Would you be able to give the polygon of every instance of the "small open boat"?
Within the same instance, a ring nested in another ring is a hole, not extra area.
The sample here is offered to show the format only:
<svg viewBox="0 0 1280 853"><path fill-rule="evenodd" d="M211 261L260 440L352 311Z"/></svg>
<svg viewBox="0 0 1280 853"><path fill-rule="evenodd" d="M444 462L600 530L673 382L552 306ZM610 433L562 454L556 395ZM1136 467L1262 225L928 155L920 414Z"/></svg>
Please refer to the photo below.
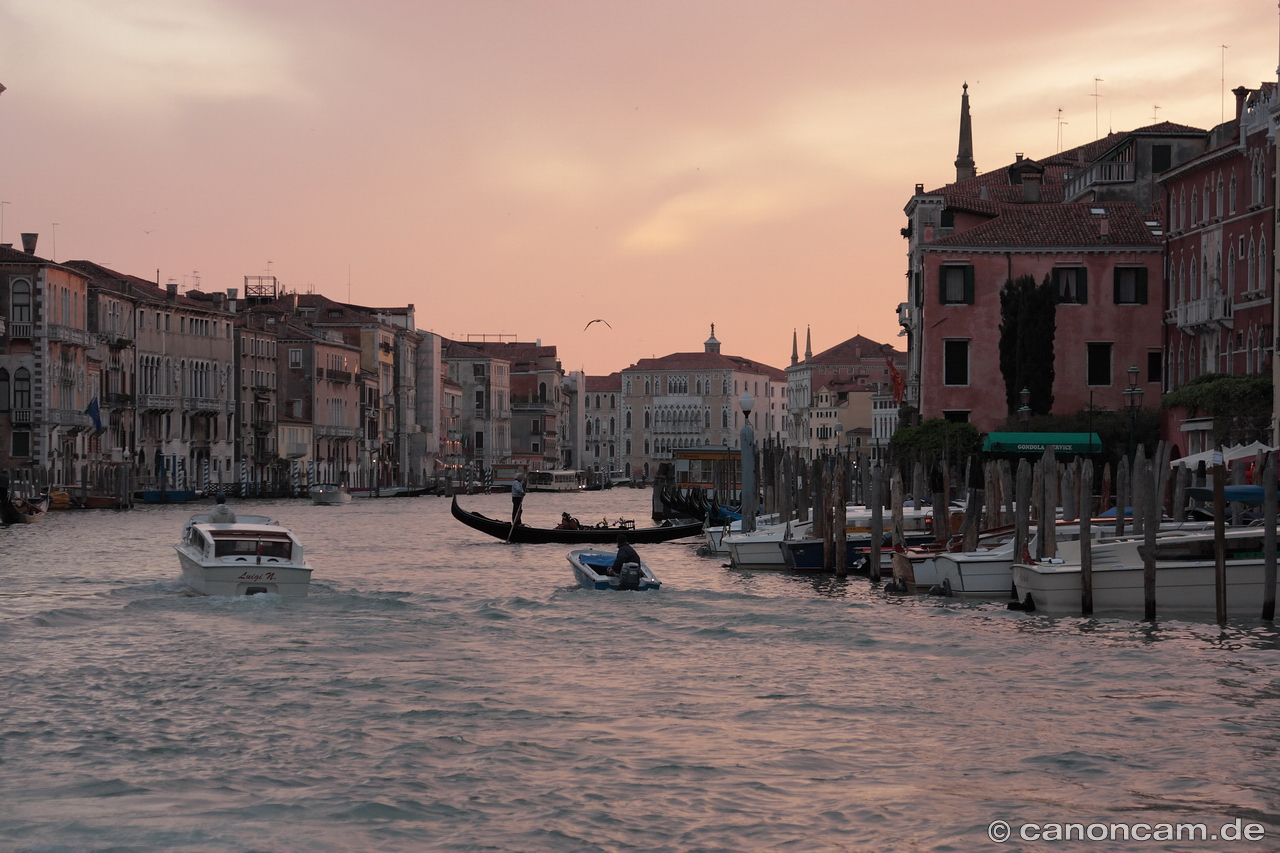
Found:
<svg viewBox="0 0 1280 853"><path fill-rule="evenodd" d="M208 595L238 596L271 593L294 596L306 596L313 570L306 562L302 545L292 533L272 519L262 516L239 515L234 523L213 523L209 514L196 514L184 524L181 541L173 545L179 556L184 583L195 592Z"/></svg>
<svg viewBox="0 0 1280 853"><path fill-rule="evenodd" d="M310 497L313 505L342 505L350 503L352 496L344 485L330 483L312 485L309 490Z"/></svg>
<svg viewBox="0 0 1280 853"><path fill-rule="evenodd" d="M30 499L15 498L10 500L11 511L6 514L9 523L33 523L41 521L50 507L51 497L47 493L36 498Z"/></svg>
<svg viewBox="0 0 1280 853"><path fill-rule="evenodd" d="M451 511L453 517L466 525L496 538L514 543L533 544L557 543L570 544L613 544L621 532L631 544L652 544L700 535L702 530L702 521L678 523L665 522L659 526L647 528L636 528L628 526L583 527L578 529L540 528L517 524L513 532L510 522L493 519L478 513L466 511L459 506L456 497L452 500Z"/></svg>
<svg viewBox="0 0 1280 853"><path fill-rule="evenodd" d="M616 553L597 550L574 550L567 555L579 586L589 589L604 590L625 590L646 591L659 589L661 584L648 566L643 563L625 563L617 575L608 574L616 558Z"/></svg>

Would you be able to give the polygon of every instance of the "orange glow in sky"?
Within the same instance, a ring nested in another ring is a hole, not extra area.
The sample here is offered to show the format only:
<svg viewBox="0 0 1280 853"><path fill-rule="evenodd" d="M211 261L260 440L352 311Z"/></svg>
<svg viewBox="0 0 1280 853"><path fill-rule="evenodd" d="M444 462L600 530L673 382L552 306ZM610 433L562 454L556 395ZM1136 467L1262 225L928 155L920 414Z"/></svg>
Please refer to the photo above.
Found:
<svg viewBox="0 0 1280 853"><path fill-rule="evenodd" d="M627 2L532 0L6 0L0 11L0 204L5 241L20 245L19 232L40 232L37 254L57 260L88 259L128 273L210 290L243 286L244 275L275 274L286 288L374 306L416 304L418 326L451 337L503 333L557 345L564 367L601 375L643 358L700 349L713 322L724 351L785 367L793 329L811 327L815 352L858 334L900 346L895 308L905 295L904 207L917 182L934 189L954 178L961 83L969 82L978 171L1084 144L1100 135L1166 120L1207 129L1235 111L1231 89L1277 79L1277 9L1273 0L1075 2L1068 13L1006 0L913 4L842 0L698 0Z"/></svg>

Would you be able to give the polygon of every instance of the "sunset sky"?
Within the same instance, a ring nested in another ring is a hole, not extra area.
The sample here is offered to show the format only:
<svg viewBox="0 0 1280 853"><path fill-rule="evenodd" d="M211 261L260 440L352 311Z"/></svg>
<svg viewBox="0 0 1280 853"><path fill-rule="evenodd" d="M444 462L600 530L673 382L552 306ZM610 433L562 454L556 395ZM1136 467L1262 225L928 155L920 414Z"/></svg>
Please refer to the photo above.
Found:
<svg viewBox="0 0 1280 853"><path fill-rule="evenodd" d="M961 85L969 82L978 171L1081 144L1105 134L1166 120L1206 128L1233 114L1232 88L1276 80L1278 45L1276 0L1080 0L1065 8L992 0L963 3L890 3L865 0L578 0L0 0L0 195L4 243L38 231L41 257L92 260L125 272L209 290L243 286L244 275L275 274L285 288L368 305L416 305L418 326L451 337L499 333L556 345L565 368L605 374L647 357L700 349L713 322L724 351L783 367L789 362L792 330L811 327L815 352L859 334L900 346L895 306L904 299L904 208L917 182L933 189L953 179Z"/></svg>

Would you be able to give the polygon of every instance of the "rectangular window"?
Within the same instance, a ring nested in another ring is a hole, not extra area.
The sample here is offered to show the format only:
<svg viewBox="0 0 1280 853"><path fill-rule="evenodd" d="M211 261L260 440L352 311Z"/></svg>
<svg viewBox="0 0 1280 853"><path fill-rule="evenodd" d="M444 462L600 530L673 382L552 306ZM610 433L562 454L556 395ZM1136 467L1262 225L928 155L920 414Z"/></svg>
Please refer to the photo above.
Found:
<svg viewBox="0 0 1280 853"><path fill-rule="evenodd" d="M1112 343L1087 343L1087 385L1094 386L1110 386L1112 382Z"/></svg>
<svg viewBox="0 0 1280 853"><path fill-rule="evenodd" d="M969 423L970 410L944 410L943 416L946 421L953 423Z"/></svg>
<svg viewBox="0 0 1280 853"><path fill-rule="evenodd" d="M475 410L477 415L483 415L485 408L485 393L482 389L475 391Z"/></svg>
<svg viewBox="0 0 1280 853"><path fill-rule="evenodd" d="M974 268L970 265L948 265L940 267L939 275L941 304L974 304Z"/></svg>
<svg viewBox="0 0 1280 853"><path fill-rule="evenodd" d="M1087 304L1087 270L1082 267L1060 267L1053 270L1054 291L1060 303L1075 304Z"/></svg>
<svg viewBox="0 0 1280 853"><path fill-rule="evenodd" d="M13 431L11 435L11 457L27 457L31 456L31 433L27 431Z"/></svg>
<svg viewBox="0 0 1280 853"><path fill-rule="evenodd" d="M960 340L944 340L944 357L943 384L947 386L969 386L969 354L970 342L967 338Z"/></svg>
<svg viewBox="0 0 1280 853"><path fill-rule="evenodd" d="M485 376L485 365L481 363L474 363L473 366L473 377L481 377Z"/></svg>
<svg viewBox="0 0 1280 853"><path fill-rule="evenodd" d="M289 368L302 368L302 349L289 349Z"/></svg>
<svg viewBox="0 0 1280 853"><path fill-rule="evenodd" d="M1162 381L1162 354L1157 351L1147 353L1147 383L1157 383Z"/></svg>
<svg viewBox="0 0 1280 853"><path fill-rule="evenodd" d="M1148 272L1145 267L1117 267L1114 272L1114 304L1147 304L1147 284Z"/></svg>
<svg viewBox="0 0 1280 853"><path fill-rule="evenodd" d="M536 454L541 452L541 447L539 442L531 442L531 452Z"/></svg>
<svg viewBox="0 0 1280 853"><path fill-rule="evenodd" d="M484 449L484 435L483 431L475 431L475 441L474 450L480 450Z"/></svg>
<svg viewBox="0 0 1280 853"><path fill-rule="evenodd" d="M1170 169L1171 164L1171 145L1153 145L1151 150L1152 164L1152 172L1157 173Z"/></svg>

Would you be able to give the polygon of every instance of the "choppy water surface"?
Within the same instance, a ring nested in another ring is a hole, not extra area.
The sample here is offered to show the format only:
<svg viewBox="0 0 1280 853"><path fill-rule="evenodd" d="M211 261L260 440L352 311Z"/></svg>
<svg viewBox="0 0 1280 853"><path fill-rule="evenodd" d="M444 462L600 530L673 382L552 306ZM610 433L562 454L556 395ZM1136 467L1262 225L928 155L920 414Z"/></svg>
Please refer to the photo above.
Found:
<svg viewBox="0 0 1280 853"><path fill-rule="evenodd" d="M235 508L276 516L300 536L316 569L309 598L195 598L182 595L173 544L190 507L51 514L44 524L0 530L0 849L43 851L905 851L1280 848L1280 632L1260 622L1218 625L1055 619L927 598L888 598L864 581L731 572L682 543L639 548L665 585L656 595L576 590L562 545L509 546L452 521L445 499L358 500L348 507L313 507L301 502L242 503ZM1024 842L1016 834L1024 823L1205 823L1213 830L1238 819L1266 827L1261 842ZM525 521L551 525L565 509L585 519L647 516L648 492L529 496ZM464 497L464 505L497 517L509 511L507 495ZM1014 840L997 848L987 826L999 818L1013 824Z"/></svg>

